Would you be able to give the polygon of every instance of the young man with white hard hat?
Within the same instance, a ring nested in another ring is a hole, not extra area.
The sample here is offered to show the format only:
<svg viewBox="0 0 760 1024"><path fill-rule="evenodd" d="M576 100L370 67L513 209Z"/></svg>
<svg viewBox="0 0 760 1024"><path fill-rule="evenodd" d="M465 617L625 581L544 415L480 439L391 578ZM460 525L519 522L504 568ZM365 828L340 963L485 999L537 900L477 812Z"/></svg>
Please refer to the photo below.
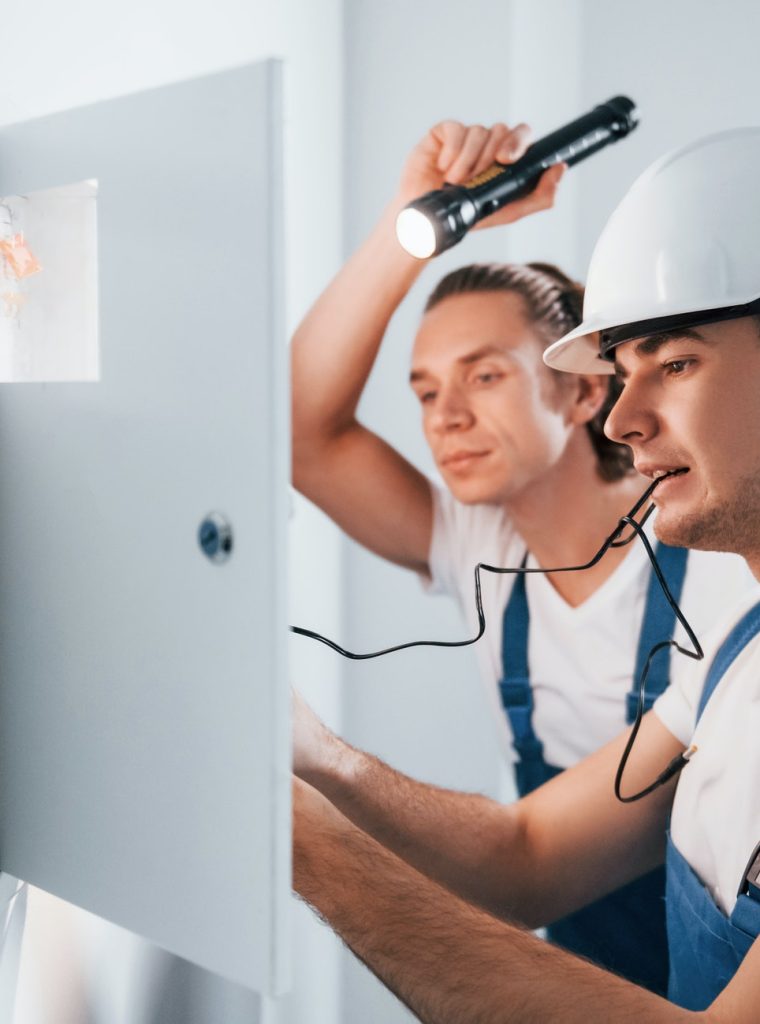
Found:
<svg viewBox="0 0 760 1024"><path fill-rule="evenodd" d="M760 606L753 598L732 611L704 642L705 660L687 662L644 720L623 779L623 794L639 793L675 762L684 770L635 803L617 801L612 782L626 742L626 734L517 803L506 807L477 796L450 793L412 781L331 735L300 701L296 703L294 872L296 888L420 1018L432 1022L688 1020L755 1022L760 1000ZM583 373L619 371L625 388L607 423L608 434L631 446L638 470L651 477L673 473L655 489L658 537L670 544L739 552L760 577L760 248L755 237L760 220L760 128L710 136L658 162L637 181L608 223L593 256L582 325L546 351L547 364ZM667 846L668 936L672 963L668 1001L538 940L524 930L555 920L663 863Z"/></svg>

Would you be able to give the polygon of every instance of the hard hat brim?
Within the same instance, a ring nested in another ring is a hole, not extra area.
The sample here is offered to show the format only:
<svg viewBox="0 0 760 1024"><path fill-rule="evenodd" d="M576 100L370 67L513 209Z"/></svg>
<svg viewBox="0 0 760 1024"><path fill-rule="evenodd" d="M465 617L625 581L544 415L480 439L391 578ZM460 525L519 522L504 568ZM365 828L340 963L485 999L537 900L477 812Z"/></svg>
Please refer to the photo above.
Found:
<svg viewBox="0 0 760 1024"><path fill-rule="evenodd" d="M615 371L614 365L600 355L599 337L600 331L616 326L605 321L592 319L583 322L572 331L548 347L544 352L543 357L545 364L553 369L578 374L601 375L612 375Z"/></svg>
<svg viewBox="0 0 760 1024"><path fill-rule="evenodd" d="M656 316L628 323L612 323L599 317L582 322L577 328L547 348L544 353L544 363L556 370L581 374L614 374L615 370L612 349L628 341L665 331L669 332L686 327L694 327L752 316L760 316L760 299L754 294L749 300L745 297L733 304L714 308L683 311Z"/></svg>

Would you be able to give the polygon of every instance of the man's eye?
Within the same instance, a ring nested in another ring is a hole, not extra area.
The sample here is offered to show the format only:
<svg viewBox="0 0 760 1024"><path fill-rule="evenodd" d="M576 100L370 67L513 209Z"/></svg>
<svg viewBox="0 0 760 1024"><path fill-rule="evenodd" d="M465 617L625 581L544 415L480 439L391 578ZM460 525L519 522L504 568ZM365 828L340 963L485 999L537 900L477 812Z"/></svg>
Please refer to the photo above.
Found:
<svg viewBox="0 0 760 1024"><path fill-rule="evenodd" d="M681 375L694 361L690 359L675 359L664 364L664 367L668 375Z"/></svg>
<svg viewBox="0 0 760 1024"><path fill-rule="evenodd" d="M492 371L484 371L476 375L476 381L479 383L488 384L500 379L501 375L500 373Z"/></svg>
<svg viewBox="0 0 760 1024"><path fill-rule="evenodd" d="M419 394L419 399L422 404L427 404L433 401L436 396L436 392L432 391L427 391Z"/></svg>

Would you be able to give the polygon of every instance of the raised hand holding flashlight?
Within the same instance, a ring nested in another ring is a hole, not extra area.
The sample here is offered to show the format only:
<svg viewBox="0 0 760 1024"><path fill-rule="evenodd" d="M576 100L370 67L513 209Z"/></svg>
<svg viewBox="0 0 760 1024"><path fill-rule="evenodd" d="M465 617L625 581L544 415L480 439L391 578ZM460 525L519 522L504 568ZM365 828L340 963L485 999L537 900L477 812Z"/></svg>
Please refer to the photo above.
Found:
<svg viewBox="0 0 760 1024"><path fill-rule="evenodd" d="M533 191L546 170L562 163L569 165L577 163L630 133L638 124L635 104L626 96L617 96L551 133L529 147L515 160L508 162L496 155L493 160L462 182L447 178L443 186L420 195L399 212L396 225L397 237L402 247L413 256L423 258L440 253L460 241L469 230L495 212L510 206Z"/></svg>
<svg viewBox="0 0 760 1024"><path fill-rule="evenodd" d="M450 119L436 124L411 152L401 177L398 205L403 206L430 192L441 189L446 185L461 185L481 175L497 162L506 165L513 164L521 158L532 142L530 129L524 122L512 128L499 122L489 128L479 125L466 125ZM478 223L476 228L507 224L553 206L558 186L566 168L562 162L546 170L531 193L510 203Z"/></svg>

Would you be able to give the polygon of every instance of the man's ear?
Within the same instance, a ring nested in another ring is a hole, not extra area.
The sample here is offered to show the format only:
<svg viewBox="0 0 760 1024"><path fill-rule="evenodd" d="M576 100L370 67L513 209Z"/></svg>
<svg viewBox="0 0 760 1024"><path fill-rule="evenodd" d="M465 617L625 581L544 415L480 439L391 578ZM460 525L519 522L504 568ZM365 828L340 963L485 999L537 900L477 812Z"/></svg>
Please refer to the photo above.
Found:
<svg viewBox="0 0 760 1024"><path fill-rule="evenodd" d="M571 418L573 423L577 425L584 425L593 419L603 406L609 391L609 376L601 375L576 375L576 391L571 410Z"/></svg>

